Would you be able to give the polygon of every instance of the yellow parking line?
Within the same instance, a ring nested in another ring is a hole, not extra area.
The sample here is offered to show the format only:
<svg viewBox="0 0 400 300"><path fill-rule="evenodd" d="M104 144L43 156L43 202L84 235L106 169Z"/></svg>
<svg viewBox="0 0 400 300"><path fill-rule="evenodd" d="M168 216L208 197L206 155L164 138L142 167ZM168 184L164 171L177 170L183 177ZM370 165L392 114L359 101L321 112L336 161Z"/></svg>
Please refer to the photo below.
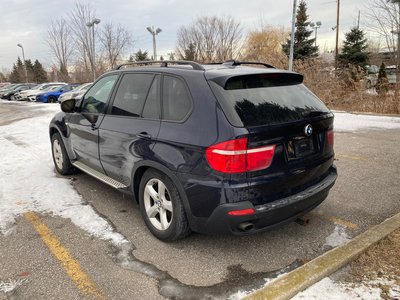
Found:
<svg viewBox="0 0 400 300"><path fill-rule="evenodd" d="M328 220L344 227L351 229L357 229L358 227L358 225L346 220L340 218L335 216L330 215L326 215L323 213L322 212L318 212L319 215Z"/></svg>
<svg viewBox="0 0 400 300"><path fill-rule="evenodd" d="M38 215L32 212L29 212L24 215L25 219L29 221L33 226L49 249L52 254L54 255L64 268L66 272L71 279L82 293L93 297L99 299L107 299L104 295L99 289L98 287L82 269L80 265L71 255L68 250L64 247L56 236L52 232L40 219Z"/></svg>
<svg viewBox="0 0 400 300"><path fill-rule="evenodd" d="M342 219L334 216L327 216L327 218L331 221L335 223L351 229L357 229L358 227L359 226L349 221L345 220Z"/></svg>

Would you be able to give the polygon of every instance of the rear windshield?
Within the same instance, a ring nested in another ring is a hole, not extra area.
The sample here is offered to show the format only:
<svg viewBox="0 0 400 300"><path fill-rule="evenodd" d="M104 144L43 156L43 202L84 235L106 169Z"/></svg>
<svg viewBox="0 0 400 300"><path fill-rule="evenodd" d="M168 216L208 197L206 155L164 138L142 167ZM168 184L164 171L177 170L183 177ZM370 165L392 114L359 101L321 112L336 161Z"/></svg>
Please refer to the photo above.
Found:
<svg viewBox="0 0 400 300"><path fill-rule="evenodd" d="M301 75L291 74L256 74L258 75L239 76L231 78L225 82L225 86L221 86L215 82L209 81L210 85L223 109L226 116L231 124L237 127L245 127L276 124L300 120L310 116L315 116L325 114L330 112L324 104L309 90L301 83Z"/></svg>

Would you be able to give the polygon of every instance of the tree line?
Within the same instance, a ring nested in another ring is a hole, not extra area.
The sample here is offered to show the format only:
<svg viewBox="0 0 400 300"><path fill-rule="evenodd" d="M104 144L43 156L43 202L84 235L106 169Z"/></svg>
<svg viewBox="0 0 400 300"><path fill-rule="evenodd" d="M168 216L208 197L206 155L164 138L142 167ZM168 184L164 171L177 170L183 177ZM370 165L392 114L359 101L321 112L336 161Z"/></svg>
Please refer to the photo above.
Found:
<svg viewBox="0 0 400 300"><path fill-rule="evenodd" d="M56 70L59 80L66 81L71 81L69 70L73 66L76 81L87 81L91 80L92 66L96 66L96 73L100 74L115 67L122 60L140 61L153 59L146 50L139 49L135 54L127 55L134 43L133 37L129 30L118 24L110 23L101 23L95 26L95 36L92 35L92 28L86 25L97 15L95 9L89 4L78 2L66 16L50 22L45 41L57 63ZM177 32L175 52L169 53L166 59L178 59L191 60L203 63L211 63L224 61L228 59L256 60L267 62L274 62L278 67L286 68L290 45L290 34L288 28L276 26L263 25L260 30L250 31L245 37L243 28L240 22L230 16L203 16L195 19L189 24L181 26ZM315 44L315 39L311 37L313 32L310 26L310 18L307 12L307 5L305 0L301 0L297 8L294 41L294 59L301 61L317 57L320 49ZM338 57L339 62L344 66L350 64L358 66L365 66L368 62L368 42L365 36L365 32L358 27L354 27L346 34L341 53ZM393 34L389 34L388 28L399 28L398 19L392 16L399 12L398 0L371 0L375 9L370 13L369 20L380 19L375 24L374 30L384 36L388 46L394 48ZM20 80L21 67L18 60L12 71L12 80ZM34 74L33 69L27 62L27 67L29 74ZM99 46L94 57L93 52L93 43ZM29 77L35 78L36 74ZM36 61L32 65L37 65Z"/></svg>

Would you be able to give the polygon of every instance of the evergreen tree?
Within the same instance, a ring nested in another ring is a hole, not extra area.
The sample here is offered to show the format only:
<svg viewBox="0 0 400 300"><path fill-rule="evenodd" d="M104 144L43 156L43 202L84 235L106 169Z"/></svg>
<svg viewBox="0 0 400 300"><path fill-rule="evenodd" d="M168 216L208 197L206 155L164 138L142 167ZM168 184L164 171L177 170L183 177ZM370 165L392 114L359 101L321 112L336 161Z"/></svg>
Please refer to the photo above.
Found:
<svg viewBox="0 0 400 300"><path fill-rule="evenodd" d="M182 57L183 60L194 61L195 61L196 55L196 48L194 43L190 43L187 49L184 50L184 55Z"/></svg>
<svg viewBox="0 0 400 300"><path fill-rule="evenodd" d="M48 81L47 74L47 73L44 69L41 63L36 59L33 66L34 79L33 81L37 83L41 83L46 82Z"/></svg>
<svg viewBox="0 0 400 300"><path fill-rule="evenodd" d="M137 61L148 61L149 59L148 55L148 51L142 51L140 48L134 55L134 60Z"/></svg>
<svg viewBox="0 0 400 300"><path fill-rule="evenodd" d="M365 37L365 33L361 30L354 26L346 35L346 39L343 43L342 52L338 57L340 62L345 65L350 64L363 67L367 64L369 59L366 51L367 47L367 40Z"/></svg>
<svg viewBox="0 0 400 300"><path fill-rule="evenodd" d="M28 75L27 81L30 82L34 82L34 74L33 65L30 59L26 59L28 60L25 60L25 65L27 69L27 77Z"/></svg>
<svg viewBox="0 0 400 300"><path fill-rule="evenodd" d="M306 29L310 26L310 21L308 21L307 8L306 1L302 0L299 4L297 11L296 16L294 43L294 59L305 59L317 56L318 54L318 46L314 46L315 42L315 39L310 37L314 30L310 30ZM290 39L288 39L286 44L282 45L284 51L289 57L290 47Z"/></svg>
<svg viewBox="0 0 400 300"><path fill-rule="evenodd" d="M25 73L24 66L20 58L18 57L16 64L13 65L13 69L10 75L9 80L13 83L23 83L25 80Z"/></svg>
<svg viewBox="0 0 400 300"><path fill-rule="evenodd" d="M379 69L378 78L376 86L376 90L378 93L379 94L386 94L388 90L389 85L387 75L385 69L385 65L382 61L382 63Z"/></svg>

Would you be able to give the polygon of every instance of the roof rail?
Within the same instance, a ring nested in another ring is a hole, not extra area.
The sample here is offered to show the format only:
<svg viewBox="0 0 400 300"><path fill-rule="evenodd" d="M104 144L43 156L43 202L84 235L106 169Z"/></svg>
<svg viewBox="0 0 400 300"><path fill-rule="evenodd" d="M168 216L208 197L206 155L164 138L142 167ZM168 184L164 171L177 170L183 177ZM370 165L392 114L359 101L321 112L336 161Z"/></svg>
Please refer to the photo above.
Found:
<svg viewBox="0 0 400 300"><path fill-rule="evenodd" d="M268 68L274 68L274 69L276 68L272 65L260 62L250 62L244 61L228 60L223 63L223 65L233 66L246 65L260 65L264 66Z"/></svg>
<svg viewBox="0 0 400 300"><path fill-rule="evenodd" d="M118 70L125 66L132 65L145 65L160 64L160 67L168 67L169 64L182 65L188 65L192 66L193 70L205 70L203 66L197 63L192 61L178 60L165 60L161 61L148 61L128 62L120 65L116 67L116 70Z"/></svg>

